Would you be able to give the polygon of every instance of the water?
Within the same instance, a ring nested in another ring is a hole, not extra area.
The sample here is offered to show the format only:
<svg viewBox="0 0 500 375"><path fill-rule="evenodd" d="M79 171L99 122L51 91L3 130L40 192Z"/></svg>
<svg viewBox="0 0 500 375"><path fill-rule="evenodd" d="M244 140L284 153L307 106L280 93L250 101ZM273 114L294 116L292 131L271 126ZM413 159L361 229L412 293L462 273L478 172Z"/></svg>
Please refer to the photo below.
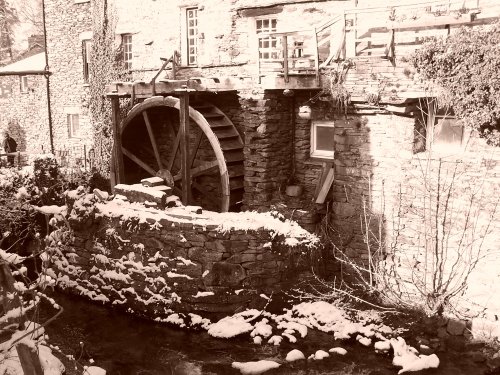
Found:
<svg viewBox="0 0 500 375"><path fill-rule="evenodd" d="M212 338L205 333L177 329L145 320L105 307L88 302L83 299L58 293L53 296L64 308L64 313L46 328L50 344L58 346L64 353L80 357L79 364L88 365L91 357L96 365L106 369L109 375L127 375L138 374L159 375L236 374L240 372L230 367L233 361L245 362L266 359L283 363L286 354L295 347L308 355L319 349L327 350L338 345L331 336L310 330L308 336L294 344L283 341L280 347L253 344L247 335L240 339L225 340ZM266 372L266 374L334 374L392 375L397 373L397 369L392 366L390 357L376 354L372 348L365 348L355 343L342 343L349 353L344 357L336 356L320 361L301 361L291 364L285 364L279 369ZM483 372L481 367L459 354L455 356L443 353L437 353L443 362L439 370L427 370L426 374L456 375L479 374ZM71 362L64 360L68 375L82 373L81 368L77 371Z"/></svg>

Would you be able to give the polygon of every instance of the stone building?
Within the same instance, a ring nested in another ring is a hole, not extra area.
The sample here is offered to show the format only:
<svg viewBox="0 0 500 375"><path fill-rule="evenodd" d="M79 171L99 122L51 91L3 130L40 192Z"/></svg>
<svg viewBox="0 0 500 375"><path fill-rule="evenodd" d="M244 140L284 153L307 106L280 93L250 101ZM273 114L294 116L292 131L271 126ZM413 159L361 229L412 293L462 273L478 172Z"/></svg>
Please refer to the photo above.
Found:
<svg viewBox="0 0 500 375"><path fill-rule="evenodd" d="M448 177L459 169L462 183L448 195L460 202L471 188L471 182L480 175L491 192L499 191L500 153L472 137L449 116L435 110L424 84L416 83L406 58L426 36L445 35L461 25L478 25L497 19L499 7L494 0L428 3L424 6L405 0L388 9L385 1L300 0L274 1L225 0L205 2L189 0L167 1L163 0L133 1L46 0L47 51L51 75L50 93L55 145L93 145L93 137L88 108L91 47L95 40L96 20L107 9L110 27L115 36L116 62L129 82L110 83L104 94L121 101L122 131L119 135L124 167L122 178L131 180L156 173L168 164L175 179L176 152L171 156L172 146L177 151L179 129L170 123L179 121L178 89L185 85L197 92L190 93L193 133L190 142L197 145L198 155L191 158L193 185L201 193L200 204L210 207L203 199L218 194L216 164L203 164L204 154L212 148L220 154L219 171L226 173L226 191L234 198L227 206L234 209L265 210L276 207L311 231L326 216L322 228L332 233L336 244L351 259L369 261L375 251L391 251L393 264L401 264L429 245L430 237L422 231L422 223L429 219L429 203L425 190L431 175L444 172ZM495 193L482 195L473 203L493 208ZM486 230L489 234L500 227L497 214ZM200 130L213 135L204 145ZM456 218L457 227L461 226L466 215ZM159 95L175 98L150 100ZM493 250L493 240L483 246ZM166 69L157 73L163 62ZM411 269L411 261L402 268Z"/></svg>
<svg viewBox="0 0 500 375"><path fill-rule="evenodd" d="M24 58L0 68L0 131L7 131L17 142L19 151L35 153L51 152L50 132L48 111L47 92L47 72L45 68L45 53L39 50L31 54L26 54Z"/></svg>

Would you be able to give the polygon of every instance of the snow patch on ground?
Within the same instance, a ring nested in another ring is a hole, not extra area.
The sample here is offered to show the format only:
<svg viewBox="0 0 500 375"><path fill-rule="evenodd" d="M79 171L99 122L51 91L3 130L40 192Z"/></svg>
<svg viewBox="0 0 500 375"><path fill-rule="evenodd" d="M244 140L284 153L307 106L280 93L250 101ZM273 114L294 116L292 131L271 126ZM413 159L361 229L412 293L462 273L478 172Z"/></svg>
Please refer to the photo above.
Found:
<svg viewBox="0 0 500 375"><path fill-rule="evenodd" d="M286 355L286 361L291 362L305 359L305 357L303 353L299 350L295 349L291 351Z"/></svg>
<svg viewBox="0 0 500 375"><path fill-rule="evenodd" d="M246 375L256 375L261 374L269 370L274 369L280 367L280 364L274 361L264 360L253 362L233 362L232 365L233 368L240 370L241 374Z"/></svg>

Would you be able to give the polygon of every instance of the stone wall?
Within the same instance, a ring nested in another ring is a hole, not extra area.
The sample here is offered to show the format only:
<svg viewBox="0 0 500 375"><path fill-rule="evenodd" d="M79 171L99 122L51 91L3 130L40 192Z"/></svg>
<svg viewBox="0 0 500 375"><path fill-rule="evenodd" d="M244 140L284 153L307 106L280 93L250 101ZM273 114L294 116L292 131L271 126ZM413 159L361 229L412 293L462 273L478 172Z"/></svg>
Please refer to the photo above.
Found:
<svg viewBox="0 0 500 375"><path fill-rule="evenodd" d="M57 227L48 237L48 274L57 281L59 286L98 301L107 302L155 317L165 316L174 311L207 313L216 312L233 312L239 308L258 305L266 301L259 294L277 292L285 284L293 283L301 272L307 272L317 239L294 223L272 214L242 213L219 214L211 212L193 214L188 207L162 210L148 209L141 205L128 203L117 199L98 203L94 194L85 194L82 190L68 193L67 204L50 222Z"/></svg>
<svg viewBox="0 0 500 375"><path fill-rule="evenodd" d="M0 131L7 130L11 136L15 139L18 145L18 150L33 153L50 152L50 148L47 101L46 98L46 80L44 76L40 75L28 75L28 90L25 94L20 92L20 76L4 76L0 77L0 85L9 88L10 93L6 93L0 97Z"/></svg>
<svg viewBox="0 0 500 375"><path fill-rule="evenodd" d="M82 47L82 39L88 39L92 32L91 9L91 2L56 0L50 0L45 3L47 38L47 49L49 69L52 73L50 77L50 94L52 114L54 141L55 150L68 150L85 145L91 148L93 135L88 113L88 102L89 88L84 81ZM80 130L78 137L70 137L67 120L68 114L78 114Z"/></svg>

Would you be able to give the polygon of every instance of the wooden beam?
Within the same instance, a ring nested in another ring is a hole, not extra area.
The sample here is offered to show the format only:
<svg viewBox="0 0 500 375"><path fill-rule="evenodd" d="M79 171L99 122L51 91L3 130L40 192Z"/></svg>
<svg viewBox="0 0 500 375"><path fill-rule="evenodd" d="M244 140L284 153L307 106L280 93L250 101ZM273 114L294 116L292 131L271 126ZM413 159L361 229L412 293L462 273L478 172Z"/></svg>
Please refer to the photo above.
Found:
<svg viewBox="0 0 500 375"><path fill-rule="evenodd" d="M133 161L153 176L157 175L156 174L156 171L151 167L147 164L141 160L131 152L122 146L122 153Z"/></svg>
<svg viewBox="0 0 500 375"><path fill-rule="evenodd" d="M189 108L189 92L185 86L180 92L180 126L179 130L181 143L181 163L182 185L182 195L181 200L184 205L188 205L190 200L191 181L190 168L188 164L189 162L189 127L190 123Z"/></svg>
<svg viewBox="0 0 500 375"><path fill-rule="evenodd" d="M163 169L163 168L159 152L154 134L149 119L147 112L148 111L143 111L143 116L147 129L153 149L156 160L158 165L158 169Z"/></svg>
<svg viewBox="0 0 500 375"><path fill-rule="evenodd" d="M25 342L19 342L16 346L16 350L18 354L19 359L24 375L43 375L44 373L43 369L41 365L39 356L35 347L28 346Z"/></svg>
<svg viewBox="0 0 500 375"><path fill-rule="evenodd" d="M215 171L218 167L218 162L216 159L215 161L202 163L202 164L194 168L190 169L191 178L199 176L207 172ZM182 179L182 173L179 173L173 177L174 181L177 181Z"/></svg>
<svg viewBox="0 0 500 375"><path fill-rule="evenodd" d="M115 155L114 154L115 172L115 180L118 185L124 181L124 170L122 148L122 144L120 126L120 115L119 99L115 97L111 98L112 106L112 120L113 136ZM114 187L112 185L112 190Z"/></svg>
<svg viewBox="0 0 500 375"><path fill-rule="evenodd" d="M316 199L316 203L324 203L327 195L334 180L334 168L330 168L324 182L318 195Z"/></svg>
<svg viewBox="0 0 500 375"><path fill-rule="evenodd" d="M167 164L167 168L170 172L172 170L177 152L178 152L179 145L181 140L181 134L180 128L178 132L177 132L172 151ZM171 122L172 130L175 135L175 131L173 127L173 125Z"/></svg>
<svg viewBox="0 0 500 375"><path fill-rule="evenodd" d="M283 61L283 65L284 79L287 84L288 82L288 69L289 71L288 62L288 44L287 35L283 35L282 38L282 45Z"/></svg>

